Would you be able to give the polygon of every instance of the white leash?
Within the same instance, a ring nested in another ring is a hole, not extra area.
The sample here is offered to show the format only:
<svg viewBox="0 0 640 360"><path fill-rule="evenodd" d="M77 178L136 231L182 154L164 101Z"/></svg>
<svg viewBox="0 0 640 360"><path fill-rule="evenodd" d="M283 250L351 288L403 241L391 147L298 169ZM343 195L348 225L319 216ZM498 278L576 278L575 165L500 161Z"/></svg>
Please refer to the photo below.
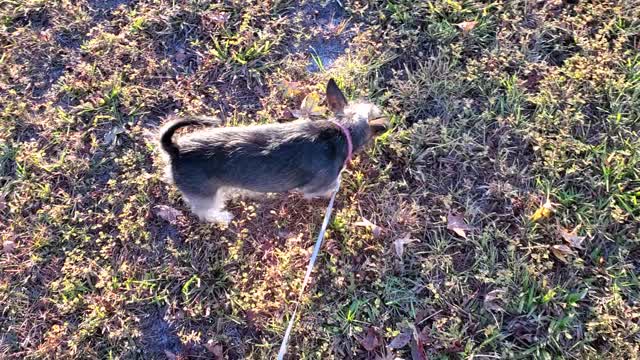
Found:
<svg viewBox="0 0 640 360"><path fill-rule="evenodd" d="M311 273L323 241L327 226L331 216L335 198L340 186L340 177L339 175L336 187L332 194L331 198L326 211L323 223L312 253L300 291L298 295L298 299L286 330L279 350L277 360L283 360L287 350L287 345L289 338L297 313L298 307L302 298L305 288L310 278Z"/></svg>

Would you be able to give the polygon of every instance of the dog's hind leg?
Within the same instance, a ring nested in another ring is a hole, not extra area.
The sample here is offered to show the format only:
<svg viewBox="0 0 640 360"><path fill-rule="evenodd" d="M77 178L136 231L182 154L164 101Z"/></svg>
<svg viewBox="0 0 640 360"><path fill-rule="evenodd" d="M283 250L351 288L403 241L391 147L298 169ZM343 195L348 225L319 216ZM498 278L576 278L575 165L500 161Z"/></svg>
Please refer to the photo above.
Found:
<svg viewBox="0 0 640 360"><path fill-rule="evenodd" d="M224 210L225 200L223 188L219 188L215 191L214 191L212 196L204 196L201 194L184 194L184 195L192 210L200 219L209 222L218 223L224 225L228 225L234 217L230 212Z"/></svg>

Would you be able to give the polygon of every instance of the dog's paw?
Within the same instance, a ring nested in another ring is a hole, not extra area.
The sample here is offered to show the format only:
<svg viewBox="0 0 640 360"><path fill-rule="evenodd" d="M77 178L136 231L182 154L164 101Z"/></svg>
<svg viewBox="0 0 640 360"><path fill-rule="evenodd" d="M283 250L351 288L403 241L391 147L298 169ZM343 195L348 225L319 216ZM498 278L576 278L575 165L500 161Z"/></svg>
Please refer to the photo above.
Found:
<svg viewBox="0 0 640 360"><path fill-rule="evenodd" d="M216 211L218 212L214 212L207 214L205 220L212 223L216 223L220 225L228 226L233 219L234 218L233 214L227 211Z"/></svg>

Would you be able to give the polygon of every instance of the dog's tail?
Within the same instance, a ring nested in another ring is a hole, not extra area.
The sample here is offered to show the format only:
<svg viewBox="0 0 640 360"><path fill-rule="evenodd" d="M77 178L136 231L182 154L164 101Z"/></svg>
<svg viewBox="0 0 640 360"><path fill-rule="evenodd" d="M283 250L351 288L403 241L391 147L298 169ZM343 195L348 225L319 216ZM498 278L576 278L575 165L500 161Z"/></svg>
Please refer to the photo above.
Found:
<svg viewBox="0 0 640 360"><path fill-rule="evenodd" d="M220 119L213 117L206 117L190 117L182 118L170 121L166 124L165 124L160 132L160 143L163 150L172 158L179 156L179 147L173 142L172 138L176 130L186 126L195 125L216 125L220 124Z"/></svg>

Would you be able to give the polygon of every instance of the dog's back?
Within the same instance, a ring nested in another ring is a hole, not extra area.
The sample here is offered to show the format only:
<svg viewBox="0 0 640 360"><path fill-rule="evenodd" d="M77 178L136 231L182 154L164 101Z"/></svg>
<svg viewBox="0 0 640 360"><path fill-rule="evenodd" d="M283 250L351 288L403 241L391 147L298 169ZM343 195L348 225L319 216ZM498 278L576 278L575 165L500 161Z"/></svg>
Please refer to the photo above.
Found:
<svg viewBox="0 0 640 360"><path fill-rule="evenodd" d="M177 144L179 151L178 156L171 161L173 181L185 193L209 193L214 189L222 187L232 187L261 192L283 192L316 184L320 187L324 184L330 184L336 177L346 156L345 148L338 129L328 121L296 121L292 123L260 125L256 126L208 129L190 134L178 139Z"/></svg>

